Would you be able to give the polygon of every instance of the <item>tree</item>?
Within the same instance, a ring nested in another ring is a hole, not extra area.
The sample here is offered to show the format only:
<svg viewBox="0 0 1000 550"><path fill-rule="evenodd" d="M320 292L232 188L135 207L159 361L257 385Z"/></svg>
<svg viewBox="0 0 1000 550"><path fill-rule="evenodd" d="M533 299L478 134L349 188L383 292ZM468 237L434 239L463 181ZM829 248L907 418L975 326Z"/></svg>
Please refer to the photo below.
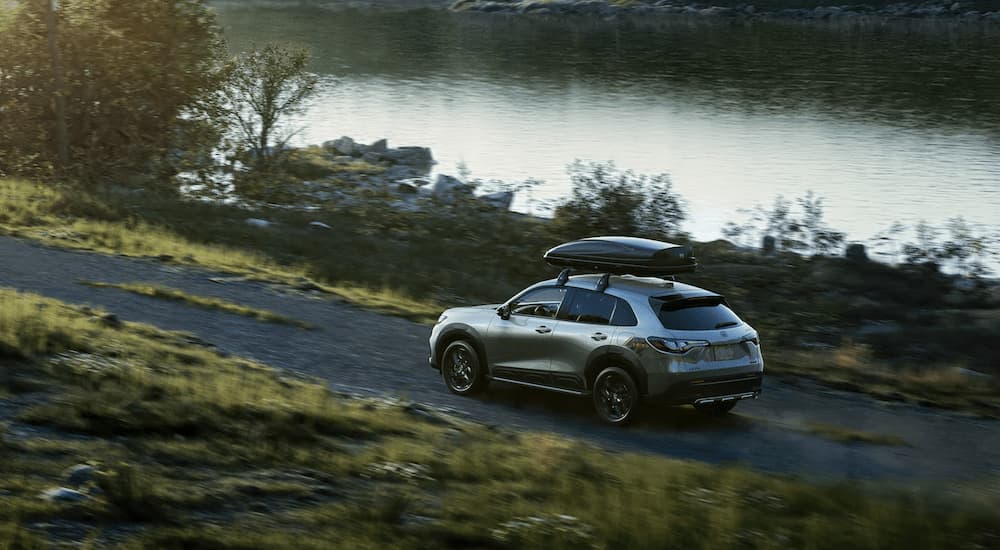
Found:
<svg viewBox="0 0 1000 550"><path fill-rule="evenodd" d="M202 107L219 86L223 46L214 16L202 0L147 0L139 9L128 0L62 0L54 12L48 0L27 0L11 6L3 19L5 27L0 37L0 172L34 176L52 176L63 163L62 173L90 181L134 174L157 177L174 171L168 153L204 144L202 131L213 122Z"/></svg>
<svg viewBox="0 0 1000 550"><path fill-rule="evenodd" d="M275 44L269 44L260 49L255 48L237 57L232 63L227 84L222 91L222 107L225 118L229 120L236 134L237 150L248 153L258 167L270 167L296 131L282 128L282 120L303 110L305 101L315 92L317 80L316 76L306 71L310 56L306 49L288 49Z"/></svg>
<svg viewBox="0 0 1000 550"><path fill-rule="evenodd" d="M613 162L602 163L575 161L568 169L573 188L570 199L555 209L553 225L555 230L561 237L572 238L600 235L623 235L668 238L680 236L680 224L686 217L683 201L674 191L668 174L649 175L637 174L630 170L620 171Z"/></svg>
<svg viewBox="0 0 1000 550"><path fill-rule="evenodd" d="M778 250L826 255L837 253L844 242L846 235L827 226L824 220L824 198L815 195L811 190L804 195L796 199L794 204L798 205L801 213L794 211L792 202L779 195L774 200L770 209L757 205L752 209L739 209L740 213L749 216L743 223L728 222L722 230L724 236L738 241L745 245L756 246L764 236L774 237Z"/></svg>

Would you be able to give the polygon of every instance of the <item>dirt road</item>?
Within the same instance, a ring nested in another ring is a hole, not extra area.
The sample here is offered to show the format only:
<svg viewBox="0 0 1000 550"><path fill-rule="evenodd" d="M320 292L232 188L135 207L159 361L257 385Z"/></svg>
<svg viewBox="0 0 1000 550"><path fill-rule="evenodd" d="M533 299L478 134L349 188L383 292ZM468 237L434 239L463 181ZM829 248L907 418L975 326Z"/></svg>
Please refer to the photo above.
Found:
<svg viewBox="0 0 1000 550"><path fill-rule="evenodd" d="M767 378L762 398L740 404L728 419L708 419L687 408L652 407L641 424L623 429L602 426L592 415L585 400L495 383L483 397L472 399L452 396L427 361L429 327L362 310L341 302L204 271L156 262L49 248L10 238L0 238L0 284L74 303L101 306L125 320L146 322L168 329L188 331L230 353L247 356L269 365L322 378L337 390L398 396L452 410L478 421L522 429L548 431L587 440L607 448L652 453L716 463L740 463L763 470L832 478L953 481L995 475L1000 461L1000 422L895 403L881 403L862 395L829 390L807 381ZM156 283L277 312L317 326L310 331L183 304L142 297L114 289L100 289L81 285L80 281ZM811 435L805 427L810 421L899 436L909 445L844 444Z"/></svg>

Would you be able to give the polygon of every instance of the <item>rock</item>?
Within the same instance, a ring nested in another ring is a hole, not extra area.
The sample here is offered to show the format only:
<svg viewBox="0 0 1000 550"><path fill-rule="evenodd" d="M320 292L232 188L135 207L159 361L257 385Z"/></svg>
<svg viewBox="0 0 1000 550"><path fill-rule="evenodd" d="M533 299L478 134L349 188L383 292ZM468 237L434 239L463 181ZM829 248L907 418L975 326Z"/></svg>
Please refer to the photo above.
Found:
<svg viewBox="0 0 1000 550"><path fill-rule="evenodd" d="M430 165L434 163L430 148L411 146L406 146L388 150L381 156L398 164L425 166Z"/></svg>
<svg viewBox="0 0 1000 550"><path fill-rule="evenodd" d="M752 15L754 14L756 10L755 6L751 4L751 5L746 6L744 9L744 13L748 15Z"/></svg>
<svg viewBox="0 0 1000 550"><path fill-rule="evenodd" d="M478 197L480 200L488 205L500 210L509 210L515 194L511 191L501 191L482 195L483 196Z"/></svg>
<svg viewBox="0 0 1000 550"><path fill-rule="evenodd" d="M369 147L369 152L382 153L388 151L388 144L387 139L383 138L372 143Z"/></svg>
<svg viewBox="0 0 1000 550"><path fill-rule="evenodd" d="M955 12L961 11L962 5L960 2L953 2L950 7L950 11Z"/></svg>
<svg viewBox="0 0 1000 550"><path fill-rule="evenodd" d="M404 179L409 179L423 174L424 172L405 165L394 165L385 170L382 174L384 178L390 181L396 181Z"/></svg>
<svg viewBox="0 0 1000 550"><path fill-rule="evenodd" d="M92 481L97 473L97 469L89 464L78 464L67 469L64 473L68 485L75 487L79 487Z"/></svg>
<svg viewBox="0 0 1000 550"><path fill-rule="evenodd" d="M421 188L410 181L400 181L397 188L400 193L409 194L417 194Z"/></svg>
<svg viewBox="0 0 1000 550"><path fill-rule="evenodd" d="M319 221L313 221L309 223L310 227L311 227L329 230L333 228L329 225Z"/></svg>
<svg viewBox="0 0 1000 550"><path fill-rule="evenodd" d="M245 224L252 226L265 228L271 226L272 222L263 219L253 218L249 218L245 220Z"/></svg>
<svg viewBox="0 0 1000 550"><path fill-rule="evenodd" d="M776 250L776 238L768 235L763 237L762 242L761 249L762 253L767 255L774 254Z"/></svg>
<svg viewBox="0 0 1000 550"><path fill-rule="evenodd" d="M49 489L42 493L42 498L49 501L56 502L72 503L81 502L88 499L89 497L83 493L75 490L63 487Z"/></svg>
<svg viewBox="0 0 1000 550"><path fill-rule="evenodd" d="M875 336L893 334L900 332L902 329L901 325L895 321L887 320L889 321L864 321L857 331L858 336Z"/></svg>
<svg viewBox="0 0 1000 550"><path fill-rule="evenodd" d="M341 138L323 143L323 147L327 149L331 149L335 150L343 155L353 156L357 145L352 138L345 136L341 137Z"/></svg>
<svg viewBox="0 0 1000 550"><path fill-rule="evenodd" d="M382 159L382 155L379 153L373 151L369 151L364 153L361 158L365 162L371 164L375 164L379 163Z"/></svg>
<svg viewBox="0 0 1000 550"><path fill-rule="evenodd" d="M868 258L865 245L860 243L852 243L847 246L845 253L845 258L852 261L859 262L864 262L868 261Z"/></svg>
<svg viewBox="0 0 1000 550"><path fill-rule="evenodd" d="M101 317L102 323L110 327L117 328L122 326L122 323L118 317L114 314L109 313Z"/></svg>
<svg viewBox="0 0 1000 550"><path fill-rule="evenodd" d="M169 262L173 261L174 257L172 255L166 254L162 254L157 256L157 260L163 262Z"/></svg>
<svg viewBox="0 0 1000 550"><path fill-rule="evenodd" d="M457 194L470 194L472 191L472 187L454 177L443 174L439 174L433 184L432 191L435 196L444 197L452 197Z"/></svg>

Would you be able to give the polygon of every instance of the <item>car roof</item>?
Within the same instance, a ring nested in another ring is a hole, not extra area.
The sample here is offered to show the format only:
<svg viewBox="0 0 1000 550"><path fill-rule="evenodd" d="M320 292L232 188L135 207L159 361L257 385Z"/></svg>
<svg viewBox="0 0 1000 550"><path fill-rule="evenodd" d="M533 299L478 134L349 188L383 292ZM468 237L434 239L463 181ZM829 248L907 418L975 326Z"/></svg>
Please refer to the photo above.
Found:
<svg viewBox="0 0 1000 550"><path fill-rule="evenodd" d="M611 275L606 292L622 298L637 298L645 300L651 297L669 297L673 299L685 299L699 297L720 297L719 294L691 285L679 282L666 280L654 277L640 277L628 275ZM572 275L565 285L589 290L596 290L602 274ZM539 285L557 283L557 278L538 283Z"/></svg>

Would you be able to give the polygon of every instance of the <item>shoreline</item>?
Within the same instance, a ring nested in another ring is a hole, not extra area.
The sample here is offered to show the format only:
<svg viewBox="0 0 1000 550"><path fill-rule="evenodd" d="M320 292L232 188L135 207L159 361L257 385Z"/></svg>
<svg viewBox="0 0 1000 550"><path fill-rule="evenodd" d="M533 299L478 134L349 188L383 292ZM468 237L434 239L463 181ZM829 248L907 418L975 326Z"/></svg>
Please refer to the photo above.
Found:
<svg viewBox="0 0 1000 550"><path fill-rule="evenodd" d="M805 1L778 6L773 2L765 0L759 6L751 0L722 0L703 2L692 2L680 0L633 0L626 2L611 0L256 0L250 1L228 0L211 0L207 3L217 9L278 9L291 8L304 9L378 11L400 12L404 11L437 10L455 13L476 13L507 16L529 16L533 18L556 18L593 19L613 21L641 18L688 20L708 19L712 20L750 22L758 21L823 23L834 22L859 22L879 24L917 22L1000 25L1000 3L991 0L953 1L944 0L919 2L824 4L818 6Z"/></svg>

